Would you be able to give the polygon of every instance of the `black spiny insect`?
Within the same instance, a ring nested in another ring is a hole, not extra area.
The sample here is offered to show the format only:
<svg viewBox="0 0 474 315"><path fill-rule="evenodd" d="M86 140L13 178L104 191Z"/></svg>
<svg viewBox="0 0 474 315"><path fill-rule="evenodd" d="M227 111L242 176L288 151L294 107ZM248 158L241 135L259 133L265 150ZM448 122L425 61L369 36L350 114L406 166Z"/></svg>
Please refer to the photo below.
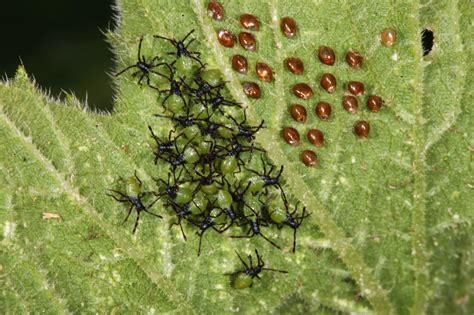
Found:
<svg viewBox="0 0 474 315"><path fill-rule="evenodd" d="M201 75L194 77L193 80L197 87L198 88L194 88L186 84L187 89L196 99L200 103L205 105L207 101L213 94L218 93L219 95L219 91L224 88L226 82L222 82L216 85L213 85L203 79ZM206 65L204 65L195 72L199 73L203 69L204 69Z"/></svg>
<svg viewBox="0 0 474 315"><path fill-rule="evenodd" d="M275 186L280 190L281 196L285 205L289 205L287 200L286 195L281 185L280 181L280 177L283 171L284 167L283 165L281 166L279 171L276 176L272 174L274 169L275 169L274 165L271 165L269 170L267 172L267 166L266 168L267 162L266 164L262 155L261 159L263 167L263 173L260 173L254 170L251 169L247 169L251 172L259 176L264 183L264 187L273 186Z"/></svg>
<svg viewBox="0 0 474 315"><path fill-rule="evenodd" d="M218 111L222 114L224 114L224 112L221 107L222 106L236 107L241 105L239 103L233 102L225 99L223 95L221 95L220 91L215 92L217 93L212 94L210 98L204 102L204 106L209 109L210 108L214 111Z"/></svg>
<svg viewBox="0 0 474 315"><path fill-rule="evenodd" d="M248 288L253 286L253 279L256 278L260 279L259 274L263 271L270 271L283 273L287 274L288 272L283 270L279 270L270 268L264 268L265 264L262 258L259 254L257 250L255 249L257 260L257 265L255 266L253 265L252 256L248 255L249 264L248 265L236 251L236 253L239 259L246 269L235 272L230 274L225 274L233 277L232 282L234 288L239 289L243 289Z"/></svg>
<svg viewBox="0 0 474 315"><path fill-rule="evenodd" d="M298 206L296 206L293 212L287 212L287 217L284 223L293 229L293 247L292 252L294 253L296 250L296 234L297 230L301 225L304 219L308 217L311 213L306 213L306 207L303 207L302 213L301 216L295 216Z"/></svg>
<svg viewBox="0 0 474 315"><path fill-rule="evenodd" d="M195 233L199 236L198 255L199 257L201 253L202 243L202 238L205 232L210 228L219 233L223 233L226 229L220 229L216 228L216 223L214 222L217 216L219 216L220 215L214 216L210 214L209 214L201 221L197 221L194 219L189 219L188 221L199 229L200 230Z"/></svg>
<svg viewBox="0 0 474 315"><path fill-rule="evenodd" d="M190 51L188 48L195 39L191 39L188 43L185 43L189 36L194 33L195 30L193 28L183 39L179 40L178 40L174 38L169 38L158 35L154 35L155 38L162 39L168 41L175 47L176 51L174 52L170 52L167 54L176 56L176 58L179 58L183 56L188 57L198 62L201 66L203 65L200 59L200 52Z"/></svg>
<svg viewBox="0 0 474 315"><path fill-rule="evenodd" d="M145 205L142 199L147 195L151 193L142 191L142 182L138 177L135 172L134 176L129 178L127 184L127 189L129 194L126 194L117 190L110 189L110 191L117 195L106 193L106 194L121 203L129 204L130 206L128 213L123 223L123 224L127 221L130 216L133 209L135 209L137 213L135 224L132 233L135 233L139 222L141 212L145 212L159 218L163 218L161 216L154 213L148 210L157 202L158 199L155 199L150 205L146 206Z"/></svg>
<svg viewBox="0 0 474 315"><path fill-rule="evenodd" d="M181 134L177 135L174 139L172 139L172 135L175 131L171 129L168 135L168 139L164 141L159 138L154 132L150 125L148 128L150 131L152 136L156 143L156 148L154 152L155 158L154 163L157 164L158 160L159 159L165 154L169 154L173 152L173 149L175 146L177 139L183 135Z"/></svg>
<svg viewBox="0 0 474 315"><path fill-rule="evenodd" d="M231 238L251 238L255 236L259 235L265 240L273 246L281 250L281 247L264 235L261 231L261 227L266 226L268 226L268 222L265 221L260 214L248 206L245 206L248 208L252 211L255 218L254 220L250 219L252 217L250 216L244 219L248 222L240 224L239 225L239 226L250 225L250 227L246 234L246 235L231 236Z"/></svg>
<svg viewBox="0 0 474 315"><path fill-rule="evenodd" d="M297 215L298 207L297 203L293 211L288 210L288 205L286 205L284 210L278 207L274 208L269 214L271 219L270 223L272 222L276 223L279 229L280 229L285 225L289 226L293 231L293 247L292 252L294 253L296 250L296 236L297 230L301 225L304 219L310 216L310 213L306 213L306 207L303 208L301 215ZM265 205L261 200L260 202L265 206Z"/></svg>
<svg viewBox="0 0 474 315"><path fill-rule="evenodd" d="M179 97L183 103L185 109L188 107L188 104L184 96L185 96L184 92L185 82L184 78L175 79L176 70L172 66L174 62L170 65L166 63L162 64L168 68L169 72L169 76L161 74L160 75L168 80L170 85L168 89L158 90L160 94L163 93L167 94L162 103L163 108L167 109L165 106L165 104L171 96L172 97L171 101L174 108L176 101L177 103L176 97Z"/></svg>
<svg viewBox="0 0 474 315"><path fill-rule="evenodd" d="M171 207L175 213L178 219L178 223L172 223L172 225L179 225L182 235L186 242L187 238L182 225L182 219L186 220L191 217L192 213L189 207L190 204L188 203L181 206L177 204L174 200L168 200L168 202L166 205Z"/></svg>
<svg viewBox="0 0 474 315"><path fill-rule="evenodd" d="M141 54L141 50L142 46L143 37L141 35L139 43L137 61L136 63L127 67L114 75L118 76L129 70L134 68L139 69L131 75L134 77L141 75L138 81L138 85L142 85L143 78L146 78L147 84L149 87L158 90L158 88L150 84L150 74L152 73L160 76L164 76L162 74L153 70L153 69L158 67L162 65L166 65L166 63L158 63L159 57L157 56L152 59L151 62L147 62L145 56Z"/></svg>
<svg viewBox="0 0 474 315"><path fill-rule="evenodd" d="M248 141L251 142L253 141L255 137L254 135L262 128L263 128L264 120L261 121L260 125L256 126L252 126L247 124L247 119L246 112L244 109L243 114L244 112L244 118L239 124L235 118L230 115L226 116L234 122L236 126L238 131L237 136L244 138Z"/></svg>

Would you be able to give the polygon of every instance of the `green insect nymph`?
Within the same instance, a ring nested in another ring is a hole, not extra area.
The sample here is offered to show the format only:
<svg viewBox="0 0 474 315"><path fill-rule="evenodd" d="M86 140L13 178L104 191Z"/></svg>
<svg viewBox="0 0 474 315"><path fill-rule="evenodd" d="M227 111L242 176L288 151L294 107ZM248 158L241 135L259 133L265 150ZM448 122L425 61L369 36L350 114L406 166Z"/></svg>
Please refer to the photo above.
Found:
<svg viewBox="0 0 474 315"><path fill-rule="evenodd" d="M257 265L255 266L253 265L252 256L248 255L249 264L248 265L236 251L236 253L242 263L245 267L245 270L241 270L227 275L232 276L232 286L237 289L243 289L248 288L253 286L253 279L256 278L260 279L259 275L263 270L284 273L288 273L287 271L274 269L270 268L265 268L264 266L265 264L262 258L259 254L257 250L255 249L257 260Z"/></svg>

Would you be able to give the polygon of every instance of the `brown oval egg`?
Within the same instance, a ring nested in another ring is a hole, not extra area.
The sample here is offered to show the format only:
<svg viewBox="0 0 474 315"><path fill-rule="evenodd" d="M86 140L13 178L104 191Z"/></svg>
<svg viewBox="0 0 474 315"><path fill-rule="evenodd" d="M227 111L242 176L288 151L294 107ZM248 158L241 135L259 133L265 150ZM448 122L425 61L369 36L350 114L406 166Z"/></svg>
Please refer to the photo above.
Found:
<svg viewBox="0 0 474 315"><path fill-rule="evenodd" d="M335 54L332 48L326 46L322 46L319 48L318 55L319 59L323 64L330 65L334 65L336 59Z"/></svg>
<svg viewBox="0 0 474 315"><path fill-rule="evenodd" d="M346 61L348 64L350 66L355 69L357 69L361 67L363 62L364 57L357 52L352 51L348 51L346 55Z"/></svg>
<svg viewBox="0 0 474 315"><path fill-rule="evenodd" d="M214 0L210 0L208 4L208 16L209 16L215 20L218 21L222 21L224 17L224 8L220 2Z"/></svg>
<svg viewBox="0 0 474 315"><path fill-rule="evenodd" d="M240 17L240 22L242 26L246 29L248 29L254 31L258 31L260 28L260 23L257 18L253 15L248 13L244 14L243 13Z"/></svg>
<svg viewBox="0 0 474 315"><path fill-rule="evenodd" d="M330 117L332 110L331 106L329 103L321 101L322 102L318 102L315 108L315 112L319 119L324 120L328 120Z"/></svg>
<svg viewBox="0 0 474 315"><path fill-rule="evenodd" d="M300 156L301 161L307 166L310 167L316 166L318 164L318 160L315 152L311 150L306 150L302 152Z"/></svg>
<svg viewBox="0 0 474 315"><path fill-rule="evenodd" d="M320 82L321 87L323 87L328 93L332 93L335 91L336 87L337 84L336 79L333 74L328 73L324 73L321 77Z"/></svg>
<svg viewBox="0 0 474 315"><path fill-rule="evenodd" d="M293 104L290 108L290 113L292 117L295 121L303 123L306 121L307 117L307 112L305 107L299 104Z"/></svg>
<svg viewBox="0 0 474 315"><path fill-rule="evenodd" d="M221 45L225 47L230 48L234 47L234 36L231 31L230 31L226 29L219 29L217 33L218 40Z"/></svg>
<svg viewBox="0 0 474 315"><path fill-rule="evenodd" d="M370 111L375 112L379 112L382 106L383 102L382 98L378 96L372 95L368 97L367 103L367 107L368 107Z"/></svg>
<svg viewBox="0 0 474 315"><path fill-rule="evenodd" d="M261 97L261 92L260 88L257 83L251 82L244 82L243 85L243 90L244 92L249 98L258 99Z"/></svg>
<svg viewBox="0 0 474 315"><path fill-rule="evenodd" d="M257 63L256 66L256 73L258 77L261 81L268 82L272 82L273 78L273 72L271 67L264 63Z"/></svg>
<svg viewBox="0 0 474 315"><path fill-rule="evenodd" d="M358 81L350 81L347 87L349 92L354 95L357 96L363 94L365 89L363 83Z"/></svg>
<svg viewBox="0 0 474 315"><path fill-rule="evenodd" d="M304 83L298 83L293 86L292 90L295 96L306 100L312 97L313 95L313 91L311 87L308 84Z"/></svg>
<svg viewBox="0 0 474 315"><path fill-rule="evenodd" d="M287 127L282 130L282 135L286 142L291 145L298 145L300 142L300 136L298 132L295 128L289 127Z"/></svg>
<svg viewBox="0 0 474 315"><path fill-rule="evenodd" d="M310 129L307 134L307 138L310 143L317 147L319 147L323 146L324 142L324 135L320 130L313 128L314 129Z"/></svg>
<svg viewBox="0 0 474 315"><path fill-rule="evenodd" d="M304 65L300 58L292 57L286 59L285 62L287 69L294 74L302 74L304 71Z"/></svg>
<svg viewBox="0 0 474 315"><path fill-rule="evenodd" d="M395 29L388 27L389 28L385 28L380 35L380 39L382 44L387 47L389 47L393 45L395 43L397 35Z"/></svg>
<svg viewBox="0 0 474 315"><path fill-rule="evenodd" d="M345 110L350 113L353 114L357 112L358 105L358 101L357 100L354 96L349 95L345 95L347 96L344 96L343 101L342 103Z"/></svg>
<svg viewBox="0 0 474 315"><path fill-rule="evenodd" d="M370 126L368 122L363 120L361 121L357 121L354 126L354 131L356 135L360 138L367 138L369 134L370 130Z"/></svg>
<svg viewBox="0 0 474 315"><path fill-rule="evenodd" d="M239 35L239 41L241 46L245 49L251 51L255 51L256 49L256 40L253 34L246 32L240 32Z"/></svg>
<svg viewBox="0 0 474 315"><path fill-rule="evenodd" d="M285 37L290 38L294 37L296 35L297 29L297 25L295 20L290 17L287 16L287 17L282 18L280 25L281 30Z"/></svg>
<svg viewBox="0 0 474 315"><path fill-rule="evenodd" d="M232 68L236 71L242 74L246 74L248 70L248 64L247 60L244 56L240 55L234 55L232 58Z"/></svg>

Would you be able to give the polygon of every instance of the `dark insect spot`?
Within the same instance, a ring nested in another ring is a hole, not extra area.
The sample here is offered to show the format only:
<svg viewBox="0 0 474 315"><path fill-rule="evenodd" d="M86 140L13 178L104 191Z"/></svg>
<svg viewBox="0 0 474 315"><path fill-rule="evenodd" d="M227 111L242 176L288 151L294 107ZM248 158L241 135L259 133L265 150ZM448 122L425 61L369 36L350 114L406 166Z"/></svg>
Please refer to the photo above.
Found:
<svg viewBox="0 0 474 315"><path fill-rule="evenodd" d="M422 35L421 38L423 50L423 56L424 56L428 55L431 51L433 47L434 43L434 36L433 31L428 29L424 29L421 34Z"/></svg>

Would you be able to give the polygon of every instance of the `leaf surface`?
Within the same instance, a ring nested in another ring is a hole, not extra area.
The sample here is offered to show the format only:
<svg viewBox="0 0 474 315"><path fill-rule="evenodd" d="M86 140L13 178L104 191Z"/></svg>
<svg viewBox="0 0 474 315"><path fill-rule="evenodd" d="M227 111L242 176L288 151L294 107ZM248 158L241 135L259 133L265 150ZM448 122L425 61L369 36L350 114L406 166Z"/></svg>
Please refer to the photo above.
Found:
<svg viewBox="0 0 474 315"><path fill-rule="evenodd" d="M223 22L215 22L207 16L207 3L201 0L177 1L128 0L120 2L120 31L108 34L118 58L119 68L136 62L137 39L144 34L144 54L164 54L170 47L150 37L154 34L180 38L193 28L198 42L193 48L202 52L208 67L221 69L232 97L247 107L250 121L266 120L266 127L257 138L275 164L284 166L285 189L313 213L298 232L298 252L290 254L292 235L287 231L271 231L271 236L287 244L283 252L276 251L262 240L240 241L217 235L205 235L203 256L196 258L197 236L184 242L177 227L170 228L172 216L160 221L144 217L135 236L127 226L119 226L126 212L104 193L136 170L147 184L157 172L150 152L152 143L146 129L149 123L165 135L170 126L153 118L162 103L151 90L139 87L133 78L123 76L117 81L120 96L111 115L90 112L71 95L63 104L44 95L20 68L15 79L0 85L0 220L3 232L0 236L0 312L5 313L32 312L131 312L228 313L232 312L307 313L472 313L474 265L472 232L473 174L472 47L472 5L467 2L315 1L223 1L227 16ZM232 290L225 274L240 269L234 250L250 253L257 246L270 267L291 271L288 275L266 273L250 290ZM257 52L246 52L238 46L230 50L219 45L214 31L222 26L239 34L238 16L248 11L256 15L263 24L257 34ZM311 126L324 131L327 145L317 150L320 166L309 169L300 162L298 153L311 147L305 140L299 147L288 146L280 136L283 126L297 127L302 137ZM292 121L287 106L298 101L290 90L293 84L306 81L316 91L312 100L300 102L307 108L310 116L304 126ZM275 71L274 83L261 83L263 98L251 102L242 92L242 81L257 81L253 68L256 62L267 62ZM366 84L366 95L360 98L359 111L354 116L344 112L340 104L345 82L358 79ZM321 44L334 48L338 60L334 67L323 66L317 59L316 50ZM282 16L291 16L298 22L298 36L288 40L280 33L279 22ZM314 104L321 99L333 103L333 117L327 122L320 122L313 113ZM306 63L304 76L290 75L284 68L283 59L296 55ZM230 56L238 53L247 56L251 69L245 77L231 70ZM332 72L338 79L338 90L331 96L318 87L321 73ZM350 69L344 62L345 52L352 48L367 57L361 70ZM366 119L372 124L369 139L358 141L351 130L355 120ZM425 27L434 30L435 42L433 50L423 58L420 34ZM363 107L368 94L381 95L386 102L380 113L370 113ZM378 34L387 26L397 29L397 44L389 48L380 45ZM59 218L43 219L43 213L57 214Z"/></svg>

